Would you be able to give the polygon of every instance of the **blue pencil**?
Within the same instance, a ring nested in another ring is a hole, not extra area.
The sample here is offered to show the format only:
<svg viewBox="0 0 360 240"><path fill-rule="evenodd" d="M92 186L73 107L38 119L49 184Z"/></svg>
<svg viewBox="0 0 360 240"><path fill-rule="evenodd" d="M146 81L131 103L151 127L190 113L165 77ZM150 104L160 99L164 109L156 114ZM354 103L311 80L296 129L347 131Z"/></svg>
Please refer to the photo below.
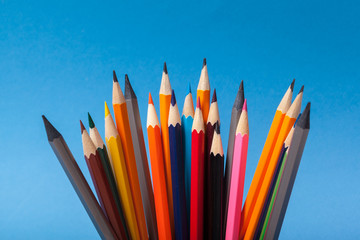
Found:
<svg viewBox="0 0 360 240"><path fill-rule="evenodd" d="M190 217L190 197L191 175L191 145L192 131L192 127L194 115L194 110L193 101L190 84L189 85L189 91L185 98L184 103L183 111L181 119L182 131L183 149L185 165L185 189L186 201L187 219L188 227L189 229Z"/></svg>
<svg viewBox="0 0 360 240"><path fill-rule="evenodd" d="M174 91L172 91L171 103L170 105L168 123L170 150L171 169L173 196L174 216L175 234L176 240L188 239L188 232L186 204L185 197L185 167L183 155L182 142L182 136L181 123L179 111L176 102Z"/></svg>

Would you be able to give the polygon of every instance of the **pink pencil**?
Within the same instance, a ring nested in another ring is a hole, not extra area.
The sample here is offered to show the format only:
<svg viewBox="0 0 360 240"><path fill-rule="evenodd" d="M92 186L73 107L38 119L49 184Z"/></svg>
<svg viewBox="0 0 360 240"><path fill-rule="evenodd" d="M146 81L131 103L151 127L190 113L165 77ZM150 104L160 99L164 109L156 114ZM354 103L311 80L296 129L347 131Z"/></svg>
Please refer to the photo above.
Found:
<svg viewBox="0 0 360 240"><path fill-rule="evenodd" d="M247 106L247 102L245 98L242 111L237 127L235 135L234 149L233 160L233 165L231 175L229 200L228 209L232 209L228 213L227 218L226 233L225 240L235 240L239 239L239 235L241 215L241 211L243 194L245 174L247 154L248 149L249 131L248 121Z"/></svg>

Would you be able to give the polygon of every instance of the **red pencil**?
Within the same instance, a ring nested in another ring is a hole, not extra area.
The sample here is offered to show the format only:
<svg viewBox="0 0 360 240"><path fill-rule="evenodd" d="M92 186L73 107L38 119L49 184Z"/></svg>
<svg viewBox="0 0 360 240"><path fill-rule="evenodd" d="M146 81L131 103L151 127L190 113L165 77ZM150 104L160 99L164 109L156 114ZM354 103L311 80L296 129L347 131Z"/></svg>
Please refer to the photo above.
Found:
<svg viewBox="0 0 360 240"><path fill-rule="evenodd" d="M203 117L202 112L200 108L200 100L198 99L192 127L192 136L191 159L191 182L190 217L190 239L192 240L203 239L203 206L204 184L204 149L205 133Z"/></svg>

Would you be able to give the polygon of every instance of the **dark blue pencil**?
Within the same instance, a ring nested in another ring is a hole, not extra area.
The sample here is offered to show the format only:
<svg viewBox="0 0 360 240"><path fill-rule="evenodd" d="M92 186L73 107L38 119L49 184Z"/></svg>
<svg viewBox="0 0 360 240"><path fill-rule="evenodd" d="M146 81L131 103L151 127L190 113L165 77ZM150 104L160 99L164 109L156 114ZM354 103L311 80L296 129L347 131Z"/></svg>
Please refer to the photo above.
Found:
<svg viewBox="0 0 360 240"><path fill-rule="evenodd" d="M176 240L189 239L187 221L186 213L187 214L186 208L185 185L185 166L182 149L182 133L180 116L178 108L175 97L174 91L172 91L171 103L170 106L168 123L170 150L171 169L173 196L174 216L175 234Z"/></svg>

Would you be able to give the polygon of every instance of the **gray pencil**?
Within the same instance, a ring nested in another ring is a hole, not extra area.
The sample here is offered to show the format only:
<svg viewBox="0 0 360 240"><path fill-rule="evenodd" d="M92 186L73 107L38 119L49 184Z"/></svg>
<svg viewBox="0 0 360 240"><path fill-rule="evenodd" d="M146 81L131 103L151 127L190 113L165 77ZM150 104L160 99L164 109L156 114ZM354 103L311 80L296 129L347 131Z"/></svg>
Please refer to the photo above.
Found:
<svg viewBox="0 0 360 240"><path fill-rule="evenodd" d="M224 216L223 220L223 229L226 229L227 211L228 206L229 194L231 174L233 155L234 143L236 128L241 114L244 101L244 94L243 81L241 81L232 109L229 135L227 152L226 159L225 175L224 182L224 193L223 195L225 199L223 200L224 208L223 212ZM223 231L223 237L225 237L225 231Z"/></svg>
<svg viewBox="0 0 360 240"><path fill-rule="evenodd" d="M296 124L293 137L289 149L288 155L286 160L283 174L281 178L278 190L270 217L265 235L265 240L278 239L284 218L294 183L303 152L307 138L310 127L310 101L306 107Z"/></svg>
<svg viewBox="0 0 360 240"><path fill-rule="evenodd" d="M44 115L42 116L44 123L49 143L63 168L72 185L83 205L94 225L98 233L102 239L117 239L114 231L105 216L93 193L75 160L71 152L62 136L53 126L46 118Z"/></svg>
<svg viewBox="0 0 360 240"><path fill-rule="evenodd" d="M127 75L125 75L125 97L128 114L135 157L138 173L141 193L144 209L147 227L150 239L158 239L157 225L154 198L152 187L148 163L145 146L141 122L137 98L134 92L130 83Z"/></svg>

